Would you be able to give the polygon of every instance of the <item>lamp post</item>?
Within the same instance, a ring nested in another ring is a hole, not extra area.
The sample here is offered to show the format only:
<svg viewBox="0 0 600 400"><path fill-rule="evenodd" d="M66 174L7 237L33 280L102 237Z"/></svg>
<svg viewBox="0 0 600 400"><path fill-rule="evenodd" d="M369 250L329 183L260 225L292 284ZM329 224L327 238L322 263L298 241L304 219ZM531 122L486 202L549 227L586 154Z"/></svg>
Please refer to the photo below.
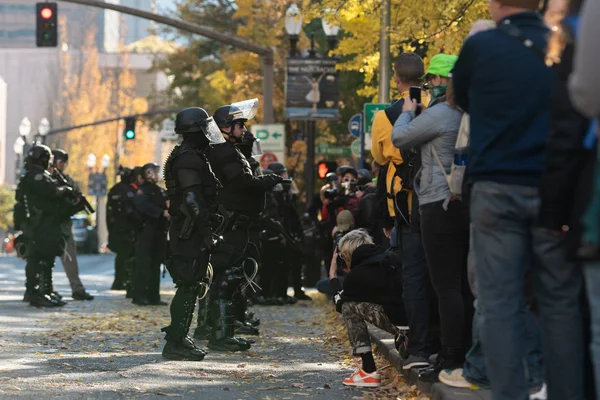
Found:
<svg viewBox="0 0 600 400"><path fill-rule="evenodd" d="M337 42L337 36L339 32L340 27L334 24L328 22L326 17L322 17L321 21L322 23L322 27L328 39L329 51L331 51L335 49ZM332 11L328 9L325 13L329 13Z"/></svg>
<svg viewBox="0 0 600 400"><path fill-rule="evenodd" d="M307 146L306 161L304 169L307 197L307 204L311 204L315 182L314 178L315 158L315 148L316 122L312 119L308 119L306 126L306 140ZM295 58L297 51L297 44L302 27L303 20L299 9L296 4L292 4L286 12L285 21L285 27L290 43L290 56ZM328 23L323 17L321 21L324 32L328 36L329 50L333 49L337 40L336 36L339 32L340 28L334 24ZM315 45L314 31L310 35L311 45L308 57L313 58L317 57ZM327 13L332 12L327 9Z"/></svg>
<svg viewBox="0 0 600 400"><path fill-rule="evenodd" d="M15 169L15 175L16 177L15 182L18 182L20 177L22 173L21 164L21 160L23 159L23 155L25 143L23 137L19 136L15 141L13 145L13 149L17 157Z"/></svg>
<svg viewBox="0 0 600 400"><path fill-rule="evenodd" d="M88 178L88 191L90 195L95 195L96 199L95 210L96 208L96 219L95 223L96 229L96 238L99 244L98 238L99 240L98 233L98 224L99 220L98 215L98 197L95 192L95 184L96 175L93 171L95 167L97 162L97 158L94 153L90 153L87 158L86 163L89 171Z"/></svg>
<svg viewBox="0 0 600 400"><path fill-rule="evenodd" d="M50 130L50 124L47 118L43 117L38 126L38 133L41 137L41 143L45 145L45 140L46 136Z"/></svg>
<svg viewBox="0 0 600 400"><path fill-rule="evenodd" d="M31 132L31 123L27 117L24 117L21 121L19 127L19 131L20 137L23 142L23 147L21 157L19 157L19 166L18 164L19 175L21 174L24 168L25 155L28 154L29 150L31 147L27 140L28 137Z"/></svg>
<svg viewBox="0 0 600 400"><path fill-rule="evenodd" d="M302 28L302 23L303 23L299 8L296 4L292 4L286 12L285 23L285 27L290 43L290 56L293 57L296 55L296 50L300 32Z"/></svg>

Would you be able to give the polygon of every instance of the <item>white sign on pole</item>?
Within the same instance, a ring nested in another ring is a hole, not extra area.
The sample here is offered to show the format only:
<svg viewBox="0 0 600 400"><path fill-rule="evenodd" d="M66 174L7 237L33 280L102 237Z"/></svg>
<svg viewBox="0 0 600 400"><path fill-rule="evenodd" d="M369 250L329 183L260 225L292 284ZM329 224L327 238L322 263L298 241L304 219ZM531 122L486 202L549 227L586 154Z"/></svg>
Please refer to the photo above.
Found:
<svg viewBox="0 0 600 400"><path fill-rule="evenodd" d="M162 140L177 140L177 136L175 133L175 122L171 119L166 119L162 121L162 126L160 134Z"/></svg>
<svg viewBox="0 0 600 400"><path fill-rule="evenodd" d="M260 140L261 149L263 154L270 153L274 154L276 157L278 162L285 164L286 147L285 146L285 128L284 124L266 124L262 125L255 124L257 125L252 125L251 130L255 137Z"/></svg>

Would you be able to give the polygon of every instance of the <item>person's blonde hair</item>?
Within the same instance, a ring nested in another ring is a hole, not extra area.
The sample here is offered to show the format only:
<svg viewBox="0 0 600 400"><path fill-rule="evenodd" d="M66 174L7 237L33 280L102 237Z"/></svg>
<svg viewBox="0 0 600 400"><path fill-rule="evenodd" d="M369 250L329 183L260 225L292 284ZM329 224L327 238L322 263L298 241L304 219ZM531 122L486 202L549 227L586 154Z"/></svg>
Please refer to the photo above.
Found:
<svg viewBox="0 0 600 400"><path fill-rule="evenodd" d="M348 265L350 264L352 255L355 250L362 245L369 244L374 244L373 239L365 229L357 229L351 231L345 235L341 238L338 244L339 251L344 259Z"/></svg>

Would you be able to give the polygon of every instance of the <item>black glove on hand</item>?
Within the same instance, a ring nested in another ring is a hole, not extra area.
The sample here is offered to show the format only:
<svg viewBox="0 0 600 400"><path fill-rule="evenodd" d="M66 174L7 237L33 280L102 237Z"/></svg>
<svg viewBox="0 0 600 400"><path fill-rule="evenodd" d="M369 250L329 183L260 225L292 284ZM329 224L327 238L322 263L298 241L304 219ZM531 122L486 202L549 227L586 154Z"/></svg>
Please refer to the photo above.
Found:
<svg viewBox="0 0 600 400"><path fill-rule="evenodd" d="M249 131L246 131L242 137L241 142L243 144L252 147L256 139L253 134Z"/></svg>
<svg viewBox="0 0 600 400"><path fill-rule="evenodd" d="M282 179L282 181L281 181L284 191L288 191L291 189L292 185L292 179Z"/></svg>

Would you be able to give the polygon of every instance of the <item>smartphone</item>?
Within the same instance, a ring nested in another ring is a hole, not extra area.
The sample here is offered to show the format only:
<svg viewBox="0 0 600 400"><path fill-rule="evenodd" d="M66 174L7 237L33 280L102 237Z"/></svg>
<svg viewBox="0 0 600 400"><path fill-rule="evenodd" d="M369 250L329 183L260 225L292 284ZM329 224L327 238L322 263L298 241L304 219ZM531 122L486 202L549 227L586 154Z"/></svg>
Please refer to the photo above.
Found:
<svg viewBox="0 0 600 400"><path fill-rule="evenodd" d="M421 91L422 89L418 87L410 87L409 90L409 97L414 100L416 100L417 104L421 104ZM415 114L418 115L421 113L421 108L422 107L418 106Z"/></svg>

